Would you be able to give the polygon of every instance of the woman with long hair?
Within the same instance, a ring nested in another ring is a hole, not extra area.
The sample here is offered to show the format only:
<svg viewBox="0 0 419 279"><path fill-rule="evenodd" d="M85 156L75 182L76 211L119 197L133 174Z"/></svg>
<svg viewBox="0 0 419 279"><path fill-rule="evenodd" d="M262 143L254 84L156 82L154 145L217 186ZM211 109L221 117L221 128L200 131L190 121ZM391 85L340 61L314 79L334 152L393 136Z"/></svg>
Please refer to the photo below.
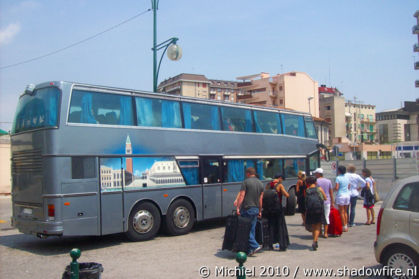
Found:
<svg viewBox="0 0 419 279"><path fill-rule="evenodd" d="M304 171L299 171L297 175L298 176L298 180L296 186L297 201L298 207L298 212L300 212L303 221L303 225L305 225L305 215L306 211L305 202L306 182L306 175Z"/></svg>
<svg viewBox="0 0 419 279"><path fill-rule="evenodd" d="M367 216L367 220L366 225L375 224L375 220L374 222L375 217L374 206L375 202L374 197L374 179L372 178L371 171L366 168L362 170L362 174L365 179L365 187L363 191L364 191L364 207L366 210Z"/></svg>
<svg viewBox="0 0 419 279"><path fill-rule="evenodd" d="M337 170L337 174L336 180L335 191L337 191L336 199L335 199L341 218L343 227L343 231L346 232L348 231L348 215L347 213L350 202L349 179L345 174L346 172L346 167L344 166L339 166Z"/></svg>

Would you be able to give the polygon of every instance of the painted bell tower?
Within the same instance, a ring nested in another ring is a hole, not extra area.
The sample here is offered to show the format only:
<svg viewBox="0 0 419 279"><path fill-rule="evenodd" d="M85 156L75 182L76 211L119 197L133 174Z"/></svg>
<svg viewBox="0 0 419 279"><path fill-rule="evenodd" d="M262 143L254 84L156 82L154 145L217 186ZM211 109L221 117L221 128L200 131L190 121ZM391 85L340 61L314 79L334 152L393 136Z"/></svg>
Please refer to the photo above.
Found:
<svg viewBox="0 0 419 279"><path fill-rule="evenodd" d="M132 146L131 141L129 135L128 135L126 140L125 153L127 155L131 155L132 153ZM133 166L132 157L127 157L126 160L126 168L127 172L133 173Z"/></svg>

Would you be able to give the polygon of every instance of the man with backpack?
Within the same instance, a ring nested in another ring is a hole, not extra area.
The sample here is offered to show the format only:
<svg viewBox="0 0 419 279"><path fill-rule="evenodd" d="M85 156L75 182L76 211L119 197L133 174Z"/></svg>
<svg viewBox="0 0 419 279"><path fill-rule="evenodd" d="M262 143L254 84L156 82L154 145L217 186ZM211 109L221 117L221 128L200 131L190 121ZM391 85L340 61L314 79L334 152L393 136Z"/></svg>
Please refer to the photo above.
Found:
<svg viewBox="0 0 419 279"><path fill-rule="evenodd" d="M328 239L328 227L330 223L329 214L330 216L331 207L334 203L333 189L332 182L328 179L323 177L323 169L321 168L317 168L313 173L317 179L316 184L318 185L317 186L321 187L326 195L326 199L324 201L324 211L326 224L325 222L324 227L324 232L323 236Z"/></svg>
<svg viewBox="0 0 419 279"><path fill-rule="evenodd" d="M260 219L262 215L262 204L263 194L264 188L262 183L256 176L256 170L253 168L247 168L246 171L246 178L243 182L237 200L237 215L240 215L251 220L251 227L249 237L249 249L248 254L252 255L263 248L259 245L255 238L255 229L258 216Z"/></svg>
<svg viewBox="0 0 419 279"><path fill-rule="evenodd" d="M312 234L313 238L313 243L312 245L313 251L316 251L318 247L318 238L320 234L321 229L321 225L325 223L324 208L324 200L326 200L326 195L322 188L316 186L316 179L313 175L306 178L307 186L306 195L305 199L306 205L306 227L311 227Z"/></svg>

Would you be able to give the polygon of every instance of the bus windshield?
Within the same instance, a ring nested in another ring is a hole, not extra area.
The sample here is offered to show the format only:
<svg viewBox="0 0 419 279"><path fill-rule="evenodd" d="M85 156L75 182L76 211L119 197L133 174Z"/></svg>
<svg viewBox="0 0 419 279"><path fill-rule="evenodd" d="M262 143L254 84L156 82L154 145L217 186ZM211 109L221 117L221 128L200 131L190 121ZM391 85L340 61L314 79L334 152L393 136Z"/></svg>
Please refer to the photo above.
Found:
<svg viewBox="0 0 419 279"><path fill-rule="evenodd" d="M20 97L18 104L13 125L13 134L41 128L53 127L57 127L58 111L58 104L60 93L59 89L52 87L35 90L33 94L26 94Z"/></svg>

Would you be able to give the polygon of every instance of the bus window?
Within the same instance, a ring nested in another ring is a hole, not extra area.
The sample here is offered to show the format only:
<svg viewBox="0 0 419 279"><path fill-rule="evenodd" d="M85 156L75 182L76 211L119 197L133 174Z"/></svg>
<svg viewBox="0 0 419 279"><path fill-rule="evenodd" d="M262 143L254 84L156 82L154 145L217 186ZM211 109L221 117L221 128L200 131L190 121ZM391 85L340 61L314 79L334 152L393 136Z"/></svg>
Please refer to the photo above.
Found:
<svg viewBox="0 0 419 279"><path fill-rule="evenodd" d="M202 169L201 167L202 172L203 184L212 184L221 183L221 167L220 160L215 158L203 158L202 163Z"/></svg>
<svg viewBox="0 0 419 279"><path fill-rule="evenodd" d="M24 94L19 100L15 116L13 127L13 133L17 133L30 130L49 127L56 127L58 124L58 106L60 91L54 87L47 88L39 89L30 95Z"/></svg>
<svg viewBox="0 0 419 279"><path fill-rule="evenodd" d="M179 102L166 100L155 99L149 98L137 97L135 98L137 113L137 122L139 126L155 127L174 128L182 128L181 118L180 111L180 106Z"/></svg>
<svg viewBox="0 0 419 279"><path fill-rule="evenodd" d="M199 161L197 160L181 160L183 161L178 161L178 163L180 167L180 171L181 171L187 185L195 185L199 184Z"/></svg>
<svg viewBox="0 0 419 279"><path fill-rule="evenodd" d="M134 125L132 106L132 99L130 96L126 96L86 91L74 90L72 94L68 121L75 123L105 124L108 125Z"/></svg>
<svg viewBox="0 0 419 279"><path fill-rule="evenodd" d="M185 128L190 129L216 130L220 130L220 121L219 116L218 107L209 105L202 104L182 103Z"/></svg>
<svg viewBox="0 0 419 279"><path fill-rule="evenodd" d="M312 138L317 139L316 130L313 121L310 117L306 117L304 118L305 122L306 135L308 138Z"/></svg>
<svg viewBox="0 0 419 279"><path fill-rule="evenodd" d="M267 160L263 160L263 177L259 178L262 180L274 179L274 178L276 174L283 174L283 161L280 159L265 159Z"/></svg>
<svg viewBox="0 0 419 279"><path fill-rule="evenodd" d="M131 190L148 187L173 186L184 186L185 182L176 161L173 157L127 157L123 159L123 165L125 180L125 186L127 190Z"/></svg>
<svg viewBox="0 0 419 279"><path fill-rule="evenodd" d="M305 136L304 125L304 121L303 116L294 115L290 114L282 114L282 119L284 130L284 134L289 135L304 137Z"/></svg>
<svg viewBox="0 0 419 279"><path fill-rule="evenodd" d="M261 133L282 134L281 127L280 115L277 113L262 111L254 111L254 116L255 122L256 132Z"/></svg>
<svg viewBox="0 0 419 279"><path fill-rule="evenodd" d="M96 176L96 159L93 157L73 157L71 158L72 164L72 179L80 179L95 178Z"/></svg>
<svg viewBox="0 0 419 279"><path fill-rule="evenodd" d="M243 160L228 160L227 163L226 173L225 178L226 178L226 182L242 182L245 178L245 161Z"/></svg>
<svg viewBox="0 0 419 279"><path fill-rule="evenodd" d="M319 154L317 151L316 153L310 156L309 159L309 169L310 171L314 171L315 169L319 168Z"/></svg>
<svg viewBox="0 0 419 279"><path fill-rule="evenodd" d="M223 130L228 131L249 132L253 132L253 124L251 112L250 110L230 107L220 107L222 114Z"/></svg>
<svg viewBox="0 0 419 279"><path fill-rule="evenodd" d="M284 162L284 166L285 174L286 178L293 177L297 177L297 174L299 170L304 171L306 170L305 165L305 159L285 159Z"/></svg>

